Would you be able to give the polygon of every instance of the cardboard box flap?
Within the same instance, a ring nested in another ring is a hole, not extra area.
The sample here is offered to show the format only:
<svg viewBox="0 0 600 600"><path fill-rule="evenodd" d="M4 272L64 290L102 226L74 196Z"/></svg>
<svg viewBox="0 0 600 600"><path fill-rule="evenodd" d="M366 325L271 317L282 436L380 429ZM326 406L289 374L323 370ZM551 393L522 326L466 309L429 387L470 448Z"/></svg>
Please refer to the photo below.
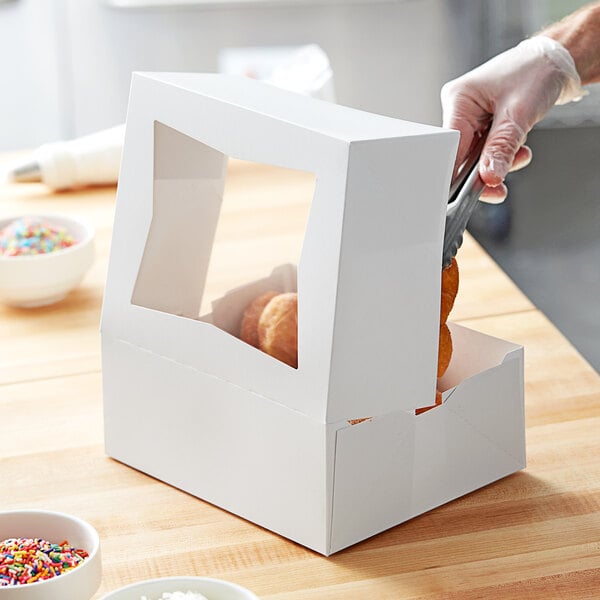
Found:
<svg viewBox="0 0 600 600"><path fill-rule="evenodd" d="M525 466L524 416L523 391L524 386L523 365L523 347L519 345L454 324L450 324L455 350L452 364L440 385L444 387L457 378L463 376L457 388L450 388L448 396L444 400L444 404L449 411L479 433L498 451L504 454L508 461L512 460L515 470ZM486 372L485 381L477 375ZM496 397L502 398L501 402L494 401ZM494 394L490 394L490 389L494 389Z"/></svg>
<svg viewBox="0 0 600 600"><path fill-rule="evenodd" d="M445 374L439 381L439 388L445 392L453 388L463 381L476 374L522 355L522 346L517 344L478 332L452 322L447 322L452 333L453 352L450 364Z"/></svg>
<svg viewBox="0 0 600 600"><path fill-rule="evenodd" d="M310 98L243 77L205 73L181 73L148 72L134 73L134 77L144 77L175 86L180 89L206 96L227 104L264 115L269 120L274 119L283 121L298 128L305 129L347 142L365 140L424 135L429 134L439 135L443 131L437 127L392 118ZM312 104L319 103L318 111L307 109L307 99Z"/></svg>
<svg viewBox="0 0 600 600"><path fill-rule="evenodd" d="M102 322L103 333L178 361L211 376L236 384L316 419L329 422L414 408L435 382L440 284L439 274L446 199L457 140L457 133L381 117L285 92L251 80L213 76L137 75L133 78ZM291 368L233 338L230 332L236 317L228 316L225 331L198 321L213 238L222 198L225 159L229 156L311 172L316 175L316 184L298 269L298 369Z"/></svg>
<svg viewBox="0 0 600 600"><path fill-rule="evenodd" d="M420 468L414 470L412 514L418 514L444 503L525 467L525 447L522 388L518 390L522 361L514 360L500 365L482 374L474 376L459 386L442 406L416 417L416 436L415 459Z"/></svg>
<svg viewBox="0 0 600 600"><path fill-rule="evenodd" d="M455 327L454 332L458 347L476 347L484 356L478 363L478 369L452 390L443 404L418 416L404 412L379 416L353 425L341 424L337 433L334 478L334 495L331 552L335 552L385 529L525 467L525 451L523 393L523 356L521 347L462 327Z"/></svg>

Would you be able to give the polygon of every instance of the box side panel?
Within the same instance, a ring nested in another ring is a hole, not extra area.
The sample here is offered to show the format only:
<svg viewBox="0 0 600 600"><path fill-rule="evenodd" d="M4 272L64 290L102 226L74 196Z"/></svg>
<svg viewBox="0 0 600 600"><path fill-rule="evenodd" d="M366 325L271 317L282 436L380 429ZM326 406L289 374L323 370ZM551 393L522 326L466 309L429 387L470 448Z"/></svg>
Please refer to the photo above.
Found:
<svg viewBox="0 0 600 600"><path fill-rule="evenodd" d="M385 415L338 432L334 481L334 507L331 553L339 550L521 469L525 467L525 439L523 397L523 355L521 350L511 350L510 358L477 374L459 384L441 406L417 416L408 412ZM508 343L485 336L487 346L496 344L498 352ZM497 357L491 356L489 363L494 365Z"/></svg>
<svg viewBox="0 0 600 600"><path fill-rule="evenodd" d="M402 412L374 419L341 429L337 432L334 483L331 551L335 552L384 530L412 516L411 511L415 439L415 425L413 415Z"/></svg>
<svg viewBox="0 0 600 600"><path fill-rule="evenodd" d="M267 100L262 112L253 112L231 103L139 76L133 82L118 195L111 255L103 309L102 330L112 336L170 357L199 370L257 392L317 420L325 420L343 210L348 158L348 143L272 118ZM202 328L192 318L201 302L205 271L209 259L213 225L218 212L225 155L310 171L318 176L298 275L299 297L299 368L295 370L268 356L252 357L246 344L204 323ZM189 244L182 244L176 259L186 268L176 266L164 276L156 275L168 269L169 247L163 240L178 232L177 223L185 221L187 234L200 222L202 243L196 243L195 235L188 235ZM157 268L140 270L145 251L156 262ZM156 239L148 246L147 241L151 228ZM137 280L138 286L133 300L143 306L130 303ZM194 166L200 160L197 174Z"/></svg>
<svg viewBox="0 0 600 600"><path fill-rule="evenodd" d="M103 336L103 364L105 439L107 453L116 459L319 552L326 553L326 465L325 426L220 379L214 378L127 343Z"/></svg>
<svg viewBox="0 0 600 600"><path fill-rule="evenodd" d="M379 415L401 409L415 409L423 397L433 397L435 389L439 327L442 240L448 189L457 137L449 132L447 136L426 136L351 144L346 201L344 215L328 412L328 422Z"/></svg>
<svg viewBox="0 0 600 600"><path fill-rule="evenodd" d="M488 484L525 467L525 440L523 390L523 364L522 355L465 381L454 390L443 405L416 417L415 460L419 467L415 469L414 475L412 512L416 515Z"/></svg>

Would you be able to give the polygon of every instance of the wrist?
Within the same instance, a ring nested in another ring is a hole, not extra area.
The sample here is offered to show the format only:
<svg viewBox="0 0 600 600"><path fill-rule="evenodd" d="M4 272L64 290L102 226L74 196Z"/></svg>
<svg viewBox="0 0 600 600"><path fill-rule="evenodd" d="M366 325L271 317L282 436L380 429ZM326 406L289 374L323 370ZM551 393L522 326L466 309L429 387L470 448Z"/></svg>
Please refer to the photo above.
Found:
<svg viewBox="0 0 600 600"><path fill-rule="evenodd" d="M566 48L559 42L547 36L544 31L542 35L537 35L522 42L515 49L520 49L532 64L536 64L538 75L542 77L543 85L546 89L546 95L550 103L545 109L549 109L552 104L563 104L579 100L588 93L582 87L582 83L573 58Z"/></svg>
<svg viewBox="0 0 600 600"><path fill-rule="evenodd" d="M583 85L600 81L600 2L584 7L561 21L552 25L541 32L541 35L548 37L558 42L568 51L572 58Z"/></svg>

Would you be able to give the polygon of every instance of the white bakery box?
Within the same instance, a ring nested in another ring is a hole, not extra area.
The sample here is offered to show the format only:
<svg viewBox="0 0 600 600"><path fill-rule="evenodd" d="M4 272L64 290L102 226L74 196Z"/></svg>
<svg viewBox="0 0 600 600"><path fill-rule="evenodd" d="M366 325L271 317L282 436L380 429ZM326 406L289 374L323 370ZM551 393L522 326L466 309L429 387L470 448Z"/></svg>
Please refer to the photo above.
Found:
<svg viewBox="0 0 600 600"><path fill-rule="evenodd" d="M455 132L375 115L290 93L255 81L219 75L147 73L133 77L108 276L102 316L102 349L106 451L111 457L321 553L328 555L525 467L522 347L451 324L455 353L442 383L443 404L416 416L414 409L434 403L439 319L441 252L448 188L457 141ZM228 156L315 173L316 183L298 269L285 265L227 293L214 304L211 314L199 314L221 201ZM298 292L298 369L292 368L235 337L244 308L255 297L269 289Z"/></svg>

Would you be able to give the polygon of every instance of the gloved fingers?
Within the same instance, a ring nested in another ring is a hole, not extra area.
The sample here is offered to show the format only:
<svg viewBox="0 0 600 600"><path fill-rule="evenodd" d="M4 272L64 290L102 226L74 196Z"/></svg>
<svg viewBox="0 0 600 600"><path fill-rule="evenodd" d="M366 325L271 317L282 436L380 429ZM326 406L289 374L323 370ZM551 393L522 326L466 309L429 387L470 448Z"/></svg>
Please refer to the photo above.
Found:
<svg viewBox="0 0 600 600"><path fill-rule="evenodd" d="M506 184L502 183L496 186L486 186L480 197L481 201L492 204L497 204L503 202L507 195L507 189ZM527 146L521 146L517 152L513 161L510 171L511 172L519 170L527 166L532 161L532 150Z"/></svg>
<svg viewBox="0 0 600 600"><path fill-rule="evenodd" d="M447 83L442 87L441 98L443 113L443 127L460 131L460 137L453 175L454 176L467 157L471 148L477 140L477 135L486 129L491 119L491 112L483 106L483 98L479 98L476 90L471 94L468 83L464 83L459 79Z"/></svg>
<svg viewBox="0 0 600 600"><path fill-rule="evenodd" d="M463 164L475 140L475 134L476 130L468 123L464 124L458 118L454 118L448 126L448 128L460 131L460 137L452 176L453 180L456 175L460 166Z"/></svg>
<svg viewBox="0 0 600 600"><path fill-rule="evenodd" d="M504 183L502 183L494 187L490 186L486 186L483 191L480 197L480 201L492 204L497 204L502 203L505 199L507 195L507 188Z"/></svg>
<svg viewBox="0 0 600 600"><path fill-rule="evenodd" d="M484 123L474 128L472 127L459 129L460 124L450 128L460 130L461 134L453 171L453 180L456 175L461 165L463 165L471 153L475 146L479 143L488 124Z"/></svg>
<svg viewBox="0 0 600 600"><path fill-rule="evenodd" d="M517 171L524 168L529 165L532 159L532 153L531 149L527 146L521 146L516 154L509 172Z"/></svg>
<svg viewBox="0 0 600 600"><path fill-rule="evenodd" d="M487 185L494 187L502 183L512 166L518 151L525 141L527 132L512 119L506 115L494 119L494 120L481 156L480 165L480 176Z"/></svg>

